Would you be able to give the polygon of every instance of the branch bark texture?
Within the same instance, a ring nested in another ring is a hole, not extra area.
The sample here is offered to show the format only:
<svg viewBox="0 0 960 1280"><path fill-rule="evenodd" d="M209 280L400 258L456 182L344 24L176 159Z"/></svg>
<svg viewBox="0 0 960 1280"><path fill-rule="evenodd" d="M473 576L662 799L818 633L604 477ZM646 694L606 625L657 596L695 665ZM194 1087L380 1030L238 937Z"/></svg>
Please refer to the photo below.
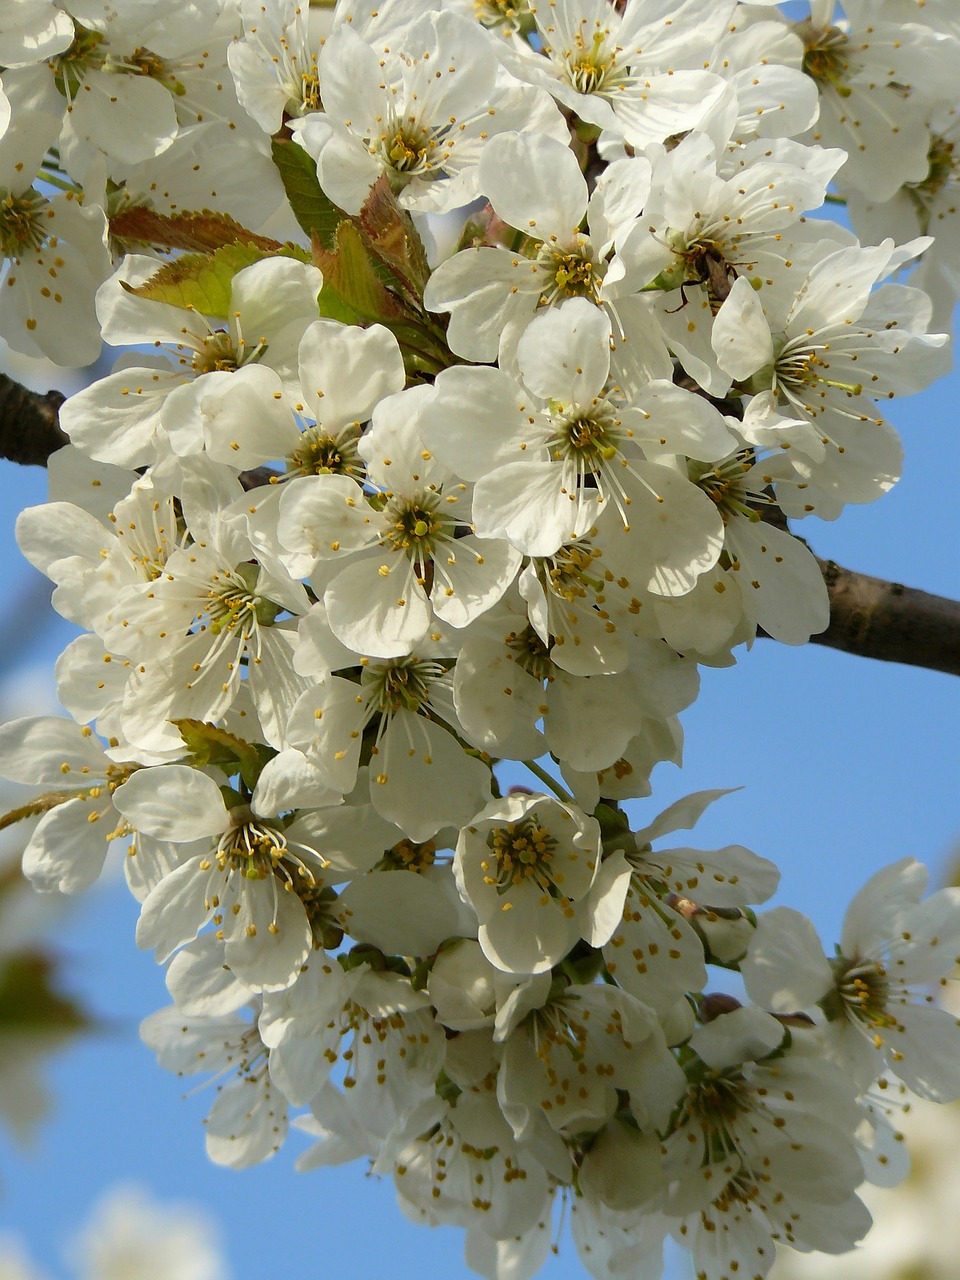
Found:
<svg viewBox="0 0 960 1280"><path fill-rule="evenodd" d="M59 391L51 390L43 394L32 391L0 372L0 457L24 465L46 465L49 455L70 441L60 427L58 419L59 409L66 397Z"/></svg>
<svg viewBox="0 0 960 1280"><path fill-rule="evenodd" d="M831 619L828 630L811 638L811 642L866 657L960 675L960 602L846 569L830 560L818 559L830 597ZM57 422L59 409L65 398L59 391L33 392L0 372L0 457L22 464L44 466L50 454L70 441ZM257 472L247 473L252 483L263 483Z"/></svg>
<svg viewBox="0 0 960 1280"><path fill-rule="evenodd" d="M846 569L831 561L817 558L830 596L831 622L826 632L812 638L813 642L863 656L960 675L960 602Z"/></svg>

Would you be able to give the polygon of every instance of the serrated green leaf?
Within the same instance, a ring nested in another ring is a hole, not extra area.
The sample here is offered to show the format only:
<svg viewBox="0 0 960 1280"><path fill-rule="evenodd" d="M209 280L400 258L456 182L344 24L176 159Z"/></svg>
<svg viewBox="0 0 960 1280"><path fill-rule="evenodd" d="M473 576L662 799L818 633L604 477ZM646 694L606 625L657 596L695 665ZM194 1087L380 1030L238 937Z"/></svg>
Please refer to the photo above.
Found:
<svg viewBox="0 0 960 1280"><path fill-rule="evenodd" d="M239 772L245 784L252 790L267 760L277 753L268 747L259 747L246 741L211 723L192 719L173 720L196 766L203 767L211 765L221 769L229 775Z"/></svg>
<svg viewBox="0 0 960 1280"><path fill-rule="evenodd" d="M339 295L333 287L325 282L318 298L318 310L321 317L333 319L346 324L361 324L362 318L359 313L346 303Z"/></svg>
<svg viewBox="0 0 960 1280"><path fill-rule="evenodd" d="M430 274L425 248L409 213L401 207L385 175L381 176L372 187L357 219L372 252L389 273L392 280L411 301L421 306L424 289Z"/></svg>
<svg viewBox="0 0 960 1280"><path fill-rule="evenodd" d="M273 139L271 143L272 155L296 220L309 237L318 237L323 246L329 248L333 246L338 225L345 215L324 193L317 178L316 163L299 145L291 141Z"/></svg>
<svg viewBox="0 0 960 1280"><path fill-rule="evenodd" d="M270 256L255 245L226 245L208 254L186 254L164 265L138 288L124 287L138 296L194 311L217 318L226 319L231 311L230 302L233 278L243 269Z"/></svg>
<svg viewBox="0 0 960 1280"><path fill-rule="evenodd" d="M109 230L112 237L129 249L143 244L158 248L199 252L212 251L223 246L241 243L254 245L268 254L279 251L283 247L279 241L252 232L227 214L206 210L166 215L145 205L130 205L110 219Z"/></svg>
<svg viewBox="0 0 960 1280"><path fill-rule="evenodd" d="M314 260L323 272L325 282L358 316L371 321L387 322L401 320L405 317L406 311L399 299L387 289L381 281L360 230L351 220L345 219L337 227L334 249L325 249L316 235L313 244Z"/></svg>

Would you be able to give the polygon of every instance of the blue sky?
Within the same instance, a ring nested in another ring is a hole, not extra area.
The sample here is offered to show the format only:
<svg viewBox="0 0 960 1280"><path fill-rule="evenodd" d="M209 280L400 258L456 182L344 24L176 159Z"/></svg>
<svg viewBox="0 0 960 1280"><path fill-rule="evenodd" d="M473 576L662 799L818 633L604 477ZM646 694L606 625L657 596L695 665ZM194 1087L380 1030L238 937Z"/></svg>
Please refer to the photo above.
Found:
<svg viewBox="0 0 960 1280"><path fill-rule="evenodd" d="M226 1253L236 1280L260 1274L312 1276L467 1277L459 1232L422 1230L406 1222L395 1206L391 1185L366 1177L360 1165L298 1176L292 1162L305 1143L294 1134L273 1162L240 1174L212 1166L204 1156L202 1118L212 1099L208 1090L184 1099L182 1082L160 1070L136 1034L140 1018L167 1001L160 968L134 945L137 905L117 879L79 900L53 936L69 986L103 1019L104 1031L51 1060L46 1073L57 1107L27 1155L0 1139L0 1224L22 1231L35 1258L54 1276L63 1276L60 1247L105 1187L121 1179L145 1183L159 1199L198 1199L221 1224ZM959 852L960 683L944 675L858 659L813 645L795 649L760 640L732 669L704 672L701 699L682 717L686 732L686 767L660 766L652 798L635 806L638 825L683 793L707 787L743 787L710 809L690 843L743 843L778 862L784 876L778 900L806 910L831 946L848 899L874 869L908 853L928 862L937 876ZM904 479L887 499L804 529L815 551L850 567L960 598L955 462L958 375L926 393L890 406L908 451ZM19 625L19 600L34 599L38 576L18 557L11 534L18 508L44 499L44 474L0 463L0 578L7 607L0 631L3 688L10 706L46 672L72 632L34 610L27 628ZM579 1277L583 1273L568 1241L543 1273L549 1280Z"/></svg>

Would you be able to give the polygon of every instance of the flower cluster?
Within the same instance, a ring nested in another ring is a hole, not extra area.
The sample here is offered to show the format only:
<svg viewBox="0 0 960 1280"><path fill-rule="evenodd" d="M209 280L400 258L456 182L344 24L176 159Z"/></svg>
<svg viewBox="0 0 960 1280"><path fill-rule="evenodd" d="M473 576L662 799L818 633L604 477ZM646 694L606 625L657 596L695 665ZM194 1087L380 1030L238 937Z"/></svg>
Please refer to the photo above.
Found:
<svg viewBox="0 0 960 1280"><path fill-rule="evenodd" d="M815 559L786 523L876 499L898 480L902 447L878 402L923 388L947 367L947 335L931 331L931 298L889 278L930 249L950 158L934 124L960 57L960 31L905 0L838 19L828 1L795 23L769 2L560 0L515 5L342 0L326 14L285 0L139 0L119 6L10 0L0 23L0 238L8 302L0 330L14 348L81 365L106 342L133 348L60 413L71 443L51 466L51 501L20 515L20 548L55 583L54 606L83 631L57 662L58 694L71 719L27 718L0 728L0 772L44 789L11 817L36 817L23 867L37 888L75 893L98 878L110 842L125 841L128 883L142 906L136 939L165 965L173 1005L146 1019L142 1035L168 1069L221 1075L205 1134L210 1158L238 1168L270 1157L295 1123L315 1139L302 1168L368 1157L416 1219L465 1227L468 1265L489 1278L532 1276L551 1249L553 1203L569 1203L576 1247L590 1275L654 1274L668 1234L689 1247L702 1277L766 1276L778 1242L835 1253L851 1248L870 1224L856 1188L888 1160L893 1134L878 1090L892 1073L937 1101L960 1095L957 1020L929 1006L924 985L950 976L960 948L960 894L947 889L921 903L922 871L911 859L880 872L854 902L836 959L825 958L806 919L784 908L754 916L778 885L774 864L744 848L663 847L664 836L690 828L718 793L691 795L633 832L622 803L649 795L653 766L682 756L678 716L698 695L698 664L725 666L758 632L798 645L828 625L827 592ZM816 217L832 184L875 201L927 210L907 239L862 246L847 229ZM710 989L710 971L741 968L751 1004Z"/></svg>

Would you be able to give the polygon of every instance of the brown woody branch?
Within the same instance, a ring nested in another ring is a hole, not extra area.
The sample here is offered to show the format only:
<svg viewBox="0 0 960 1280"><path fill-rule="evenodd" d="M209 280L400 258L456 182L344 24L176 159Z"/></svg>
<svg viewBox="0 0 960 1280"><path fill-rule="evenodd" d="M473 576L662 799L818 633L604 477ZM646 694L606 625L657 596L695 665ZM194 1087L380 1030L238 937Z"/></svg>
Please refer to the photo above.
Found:
<svg viewBox="0 0 960 1280"><path fill-rule="evenodd" d="M52 389L44 394L32 391L0 372L0 457L20 464L45 466L49 455L70 441L59 425L58 412L66 397L60 392Z"/></svg>
<svg viewBox="0 0 960 1280"><path fill-rule="evenodd" d="M830 596L831 620L827 631L811 638L813 642L882 661L897 662L960 676L960 602L846 569L831 561L817 558Z"/></svg>
<svg viewBox="0 0 960 1280"><path fill-rule="evenodd" d="M960 602L846 569L832 561L818 559L830 597L831 623L824 633L811 637L812 642L861 656L960 675ZM65 397L55 390L43 394L31 391L0 373L0 457L22 464L45 465L50 454L69 441L58 424L58 410ZM267 482L271 474L262 467L241 477L250 486Z"/></svg>

